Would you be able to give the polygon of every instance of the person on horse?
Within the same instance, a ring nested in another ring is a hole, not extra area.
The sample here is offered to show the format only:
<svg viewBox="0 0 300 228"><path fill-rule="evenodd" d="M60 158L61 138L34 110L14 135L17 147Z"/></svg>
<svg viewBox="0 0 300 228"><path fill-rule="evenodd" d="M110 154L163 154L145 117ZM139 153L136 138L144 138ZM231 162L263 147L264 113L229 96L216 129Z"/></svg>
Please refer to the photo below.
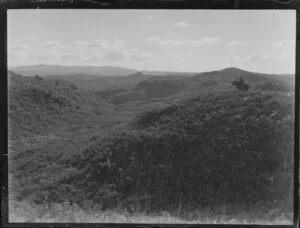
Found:
<svg viewBox="0 0 300 228"><path fill-rule="evenodd" d="M236 88L240 91L244 90L247 91L249 90L249 85L245 83L243 78L241 76L239 81L233 81L232 85L236 86Z"/></svg>
<svg viewBox="0 0 300 228"><path fill-rule="evenodd" d="M243 86L244 84L244 80L241 75L239 82L240 86Z"/></svg>

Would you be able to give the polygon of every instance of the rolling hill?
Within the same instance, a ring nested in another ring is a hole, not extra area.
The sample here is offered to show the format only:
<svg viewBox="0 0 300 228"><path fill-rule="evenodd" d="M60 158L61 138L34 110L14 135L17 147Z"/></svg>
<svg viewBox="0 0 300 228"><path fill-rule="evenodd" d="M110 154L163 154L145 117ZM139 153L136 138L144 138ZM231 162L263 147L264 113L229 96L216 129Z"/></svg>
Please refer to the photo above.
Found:
<svg viewBox="0 0 300 228"><path fill-rule="evenodd" d="M256 92L243 93L240 97L236 92L219 92L219 93L196 96L164 107L144 112L139 115L125 127L116 129L110 132L102 133L90 140L85 146L72 151L72 153L53 153L51 147L29 149L13 157L14 174L18 180L18 187L15 193L19 200L29 199L40 205L43 201L61 203L67 200L80 206L87 202L101 205L102 210L112 210L117 207L132 213L139 213L142 209L149 213L163 210L184 217L184 212L192 212L200 207L215 206L225 203L232 204L236 203L248 205L250 207L263 202L264 207L281 207L284 212L292 210L293 150L293 99L283 94L271 92L266 93ZM39 156L42 150L43 156Z"/></svg>
<svg viewBox="0 0 300 228"><path fill-rule="evenodd" d="M291 75L279 75L263 74L246 71L236 68L229 68L221 70L201 73L191 76L176 74L174 75L168 74L164 76L152 75L146 75L140 72L124 77L120 77L110 81L111 85L106 84L109 88L105 90L100 90L98 94L113 104L119 104L131 102L139 100L145 100L152 99L156 97L162 97L171 96L175 94L182 94L194 92L197 93L203 92L204 93L214 91L222 91L236 90L231 85L234 80L239 80L241 76L250 86L250 90L257 90L276 91L280 88L281 91L291 92L294 91L295 85L295 78ZM109 92L114 91L113 94ZM104 97L101 95L105 93ZM139 90L141 92L135 92Z"/></svg>
<svg viewBox="0 0 300 228"><path fill-rule="evenodd" d="M10 71L8 73L8 117L10 145L17 145L16 150L21 152L25 147L42 142L34 139L41 137L43 142L47 143L47 137L55 137L61 141L61 137L68 136L72 132L80 135L85 131L92 131L93 128L104 129L103 126L111 126L120 122L127 118L126 114L116 112L111 104L108 104L95 93L82 91L70 82L61 80L50 81L35 77L25 77Z"/></svg>
<svg viewBox="0 0 300 228"><path fill-rule="evenodd" d="M34 205L49 207L53 205L61 205L66 201L81 208L89 205L102 211L121 211L127 214L141 213L148 214L164 211L187 220L197 216L197 210L208 208L216 208L220 205L237 205L232 212L225 212L235 214L245 208L263 207L259 216L268 216L264 211L276 210L276 215L290 214L292 209L293 149L294 94L286 91L293 91L294 80L292 76L259 74L231 68L218 71L188 76L176 75L146 75L138 72L122 77L104 77L120 81L119 85L99 92L83 90L69 78L25 77L9 70L9 173L10 199L17 202L30 202ZM250 92L239 92L234 88L229 87L232 81L237 79L242 75L251 86ZM119 105L110 104L112 98L119 99ZM77 75L76 81L89 82ZM278 86L286 86L287 90L278 91Z"/></svg>

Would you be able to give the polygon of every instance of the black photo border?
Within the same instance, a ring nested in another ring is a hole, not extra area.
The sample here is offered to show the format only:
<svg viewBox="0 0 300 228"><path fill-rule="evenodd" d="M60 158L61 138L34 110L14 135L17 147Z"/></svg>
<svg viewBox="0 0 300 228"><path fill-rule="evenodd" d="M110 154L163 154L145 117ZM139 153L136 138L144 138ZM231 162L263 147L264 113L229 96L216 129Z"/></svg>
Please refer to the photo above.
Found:
<svg viewBox="0 0 300 228"><path fill-rule="evenodd" d="M300 151L299 144L299 103L300 81L300 0L0 0L0 119L0 131L1 173L1 227L98 227L133 227L137 228L168 227L225 227L283 227L299 227L299 155ZM220 10L225 9L232 10L236 9L241 10L263 10L272 9L292 10L296 10L296 41L295 88L295 107L294 158L294 202L293 225L245 225L199 224L195 225L177 224L111 224L79 223L8 223L8 131L7 118L8 112L7 97L7 10L16 9L38 9L150 9L187 9L202 10L209 9Z"/></svg>

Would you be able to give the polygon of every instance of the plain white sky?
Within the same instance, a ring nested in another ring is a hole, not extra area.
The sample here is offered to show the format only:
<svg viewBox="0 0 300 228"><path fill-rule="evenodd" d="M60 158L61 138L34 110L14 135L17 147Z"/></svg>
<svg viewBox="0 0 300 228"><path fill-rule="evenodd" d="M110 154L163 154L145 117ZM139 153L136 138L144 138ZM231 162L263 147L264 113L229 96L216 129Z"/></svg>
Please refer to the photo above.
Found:
<svg viewBox="0 0 300 228"><path fill-rule="evenodd" d="M268 73L295 73L295 50L296 12L292 10L281 11L276 10L168 10L8 10L8 67L15 66L41 64L112 66L121 66L133 68L140 70L153 70L199 72L219 69L232 66L252 71Z"/></svg>

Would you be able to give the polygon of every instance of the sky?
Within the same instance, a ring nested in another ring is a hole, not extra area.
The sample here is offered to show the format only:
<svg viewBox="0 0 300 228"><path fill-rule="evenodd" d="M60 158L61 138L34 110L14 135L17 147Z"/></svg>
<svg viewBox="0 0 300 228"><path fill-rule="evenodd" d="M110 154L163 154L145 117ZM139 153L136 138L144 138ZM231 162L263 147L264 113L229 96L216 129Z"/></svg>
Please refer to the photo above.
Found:
<svg viewBox="0 0 300 228"><path fill-rule="evenodd" d="M189 72L200 72L223 69L229 67L236 67L246 70L264 73L295 73L296 10L290 10L51 10L32 9L28 10L8 10L7 42L8 54L8 67L12 67L39 64L78 66L120 66L142 70L176 71Z"/></svg>

